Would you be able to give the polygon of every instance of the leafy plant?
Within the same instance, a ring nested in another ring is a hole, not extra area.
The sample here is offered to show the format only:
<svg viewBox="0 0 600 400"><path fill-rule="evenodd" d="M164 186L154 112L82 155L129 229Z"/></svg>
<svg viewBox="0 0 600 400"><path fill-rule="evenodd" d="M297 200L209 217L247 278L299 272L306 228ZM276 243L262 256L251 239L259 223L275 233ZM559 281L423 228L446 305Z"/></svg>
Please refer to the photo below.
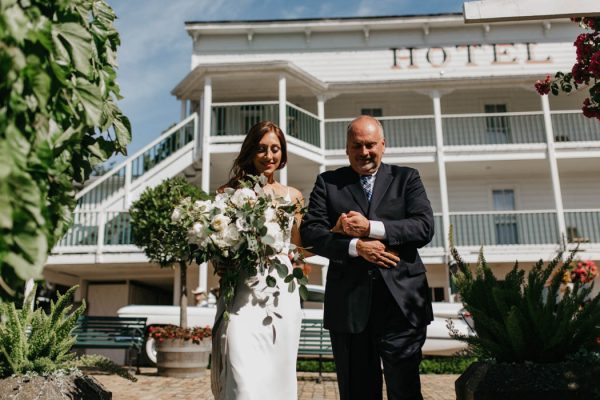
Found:
<svg viewBox="0 0 600 400"><path fill-rule="evenodd" d="M587 85L589 93L589 97L585 98L583 103L582 110L585 117L592 118L596 118L600 120L600 17L584 17L582 18L572 18L573 22L578 23L582 28L591 30L590 33L581 33L574 42L576 49L576 62L573 66L570 72L564 73L559 71L555 75L553 79L548 74L544 80L536 80L535 87L540 95L546 95L551 92L557 96L560 92L569 93Z"/></svg>
<svg viewBox="0 0 600 400"><path fill-rule="evenodd" d="M25 280L39 276L49 251L69 228L75 203L75 191L87 178L95 166L117 152L124 154L131 137L130 123L117 106L116 101L120 96L116 76L116 51L119 44L119 36L113 25L116 15L104 0L3 0L0 4L0 128L0 297L13 297L23 285Z"/></svg>
<svg viewBox="0 0 600 400"><path fill-rule="evenodd" d="M22 309L18 310L13 303L4 303L0 305L0 314L2 318L0 325L0 377L6 377L15 374L23 374L29 372L44 374L67 368L75 355L69 352L76 339L72 335L77 319L83 312L85 308L85 303L70 314L71 308L70 302L77 286L73 286L63 295L59 294L56 303L52 302L50 313L46 315L40 308L32 312L32 306L35 290L25 299Z"/></svg>
<svg viewBox="0 0 600 400"><path fill-rule="evenodd" d="M117 364L105 356L94 354L85 354L70 361L66 366L85 372L93 372L98 371L109 374L114 374L133 382L137 382L138 379L130 373L128 369Z"/></svg>
<svg viewBox="0 0 600 400"><path fill-rule="evenodd" d="M176 205L186 198L193 200L207 200L209 197L197 187L190 184L184 178L176 177L164 181L156 187L146 189L132 205L130 211L134 242L138 246L142 248L149 259L163 267L171 267L176 264L180 266L181 288L181 299L180 326L187 329L187 264L191 261L192 251L187 240L187 230L172 221L171 216Z"/></svg>
<svg viewBox="0 0 600 400"><path fill-rule="evenodd" d="M559 252L554 259L545 266L542 260L536 263L525 278L525 273L516 262L512 270L501 281L495 277L481 249L475 275L463 260L451 240L451 254L458 264L458 272L453 278L467 310L471 315L475 326L476 336L461 336L455 332L453 336L471 345L475 354L482 358L490 358L500 362L529 362L548 363L565 361L572 354L582 350L592 350L597 347L597 340L600 336L600 295L590 299L593 284L583 285L579 282L575 283L572 290L568 289L559 294L563 274L569 269L577 250L572 251L563 263L563 253Z"/></svg>

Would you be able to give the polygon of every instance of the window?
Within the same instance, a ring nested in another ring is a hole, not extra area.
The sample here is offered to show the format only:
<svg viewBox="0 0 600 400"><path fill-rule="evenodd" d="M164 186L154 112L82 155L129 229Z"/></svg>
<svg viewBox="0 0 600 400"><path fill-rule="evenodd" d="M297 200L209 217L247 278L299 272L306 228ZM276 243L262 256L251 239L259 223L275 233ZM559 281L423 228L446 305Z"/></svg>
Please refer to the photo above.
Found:
<svg viewBox="0 0 600 400"><path fill-rule="evenodd" d="M501 245L518 244L518 231L516 215L509 213L503 213L499 214L495 214L494 219L496 238L496 244ZM492 190L494 212L495 211L513 211L516 209L515 204L515 197L514 190L510 189Z"/></svg>
<svg viewBox="0 0 600 400"><path fill-rule="evenodd" d="M431 291L432 301L436 302L440 302L445 301L445 293L446 291L444 287L431 287L430 289Z"/></svg>
<svg viewBox="0 0 600 400"><path fill-rule="evenodd" d="M493 116L486 117L486 128L488 143L491 144L497 144L512 143L508 117L495 115ZM506 104L485 104L484 109L486 114L498 114L507 112L507 108Z"/></svg>
<svg viewBox="0 0 600 400"><path fill-rule="evenodd" d="M382 108L361 108L361 115L368 115L374 117L382 117L383 115Z"/></svg>

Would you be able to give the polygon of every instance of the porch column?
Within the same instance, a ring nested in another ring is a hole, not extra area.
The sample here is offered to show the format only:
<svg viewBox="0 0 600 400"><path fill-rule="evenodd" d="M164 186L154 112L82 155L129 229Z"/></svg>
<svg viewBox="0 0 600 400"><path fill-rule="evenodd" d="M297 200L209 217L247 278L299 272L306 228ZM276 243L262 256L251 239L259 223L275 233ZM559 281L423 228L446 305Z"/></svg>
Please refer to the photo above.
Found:
<svg viewBox="0 0 600 400"><path fill-rule="evenodd" d="M442 210L442 224L443 246L445 258L444 271L445 276L450 276L448 267L449 255L449 250L448 235L450 227L449 207L445 161L441 105L441 94L438 90L430 92L430 96L433 101L434 121L435 125L436 143L436 158L439 178L441 206ZM450 303L454 301L450 288L449 281L446 289Z"/></svg>
<svg viewBox="0 0 600 400"><path fill-rule="evenodd" d="M286 82L286 78L284 74L279 75L279 86L278 84L279 91L278 95L279 107L279 126L286 136L287 134L287 103ZM283 185L287 185L288 178L287 173L287 166L280 170L280 183Z"/></svg>
<svg viewBox="0 0 600 400"><path fill-rule="evenodd" d="M317 113L319 120L320 145L321 151L321 156L324 162L326 148L325 143L325 96L320 94L317 98ZM319 167L319 172L321 173L325 172L325 165L322 161Z"/></svg>
<svg viewBox="0 0 600 400"><path fill-rule="evenodd" d="M210 77L206 77L204 84L202 118L202 175L201 188L204 192L209 193L210 187L210 149L209 147L210 143L211 125L212 103L212 82Z"/></svg>
<svg viewBox="0 0 600 400"><path fill-rule="evenodd" d="M557 217L561 248L564 248L567 239L566 232L566 227L560 182L554 142L554 136L550 111L549 100L547 95L540 96L542 105L547 145L547 153L550 170Z"/></svg>
<svg viewBox="0 0 600 400"><path fill-rule="evenodd" d="M180 121L182 121L186 118L187 114L187 101L184 99L180 99Z"/></svg>

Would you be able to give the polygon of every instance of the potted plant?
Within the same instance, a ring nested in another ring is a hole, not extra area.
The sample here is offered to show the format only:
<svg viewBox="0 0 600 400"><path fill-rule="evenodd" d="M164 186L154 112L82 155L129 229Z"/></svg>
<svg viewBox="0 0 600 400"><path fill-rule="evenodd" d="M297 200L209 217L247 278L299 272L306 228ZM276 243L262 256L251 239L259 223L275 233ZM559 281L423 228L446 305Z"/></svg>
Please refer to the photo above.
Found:
<svg viewBox="0 0 600 400"><path fill-rule="evenodd" d="M85 304L71 312L70 300L77 287L70 288L63 296L59 295L56 303L52 303L50 313L46 314L42 309L33 310L34 289L26 298L20 310L11 302L0 303L0 392L4 395L12 393L24 398L40 396L40 387L44 388L44 399L111 399L111 393L92 377L87 376L79 369L75 354L70 351L75 339L72 334L78 318L85 310Z"/></svg>
<svg viewBox="0 0 600 400"><path fill-rule="evenodd" d="M172 220L172 216L175 206L186 200L192 202L209 199L207 195L198 188L187 182L184 178L178 177L164 181L156 187L146 189L132 205L130 209L133 231L134 243L143 249L148 258L162 267L168 267L179 266L181 286L180 305L180 318L179 329L170 330L171 335L157 344L157 364L159 374L164 376L195 377L202 374L207 366L203 352L209 353L211 348L205 349L207 341L202 342L202 346L193 340L184 340L193 336L196 328L188 328L187 317L187 268L192 259L192 251L187 239L188 233L186 229ZM185 351L181 351L181 347L185 347Z"/></svg>
<svg viewBox="0 0 600 400"><path fill-rule="evenodd" d="M468 343L473 354L478 358L456 382L457 400L468 399L563 399L600 398L600 389L596 383L600 368L599 340L600 336L600 296L590 297L593 283L588 283L589 275L572 273L587 279L572 279L572 288L565 289L564 277L581 267L573 264L577 249L571 251L565 261L561 252L546 266L540 259L527 274L516 262L512 270L502 280L495 277L481 250L474 274L461 257L455 247L451 244L451 253L458 266L458 272L453 278L467 311L471 314L477 335L467 337L456 334L453 336Z"/></svg>

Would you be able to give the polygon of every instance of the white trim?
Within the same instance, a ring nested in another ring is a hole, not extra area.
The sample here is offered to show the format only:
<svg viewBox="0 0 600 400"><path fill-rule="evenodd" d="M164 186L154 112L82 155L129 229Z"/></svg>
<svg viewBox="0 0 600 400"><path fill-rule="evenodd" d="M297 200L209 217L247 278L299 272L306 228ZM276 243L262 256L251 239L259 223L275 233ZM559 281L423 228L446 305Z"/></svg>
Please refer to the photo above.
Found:
<svg viewBox="0 0 600 400"><path fill-rule="evenodd" d="M257 105L276 105L280 103L277 101L256 101L252 102L248 101L244 101L242 102L227 102L213 103L211 104L215 107L220 106L224 107L229 106L238 106Z"/></svg>
<svg viewBox="0 0 600 400"><path fill-rule="evenodd" d="M546 20L552 18L566 18L580 16L595 16L600 15L600 10L598 6L598 0L488 0L483 1L477 1L465 2L463 6L465 23L497 22L504 21L535 20L541 19Z"/></svg>
<svg viewBox="0 0 600 400"><path fill-rule="evenodd" d="M486 117L503 117L518 116L543 115L543 113L538 111L533 111L531 112L516 112L494 113L478 113L456 114L445 114L441 116L444 118L463 118ZM490 102L488 105L492 105ZM506 103L507 107L508 109L508 105Z"/></svg>
<svg viewBox="0 0 600 400"><path fill-rule="evenodd" d="M450 212L449 215L497 215L530 214L555 214L557 210L512 210L508 211L480 211Z"/></svg>

